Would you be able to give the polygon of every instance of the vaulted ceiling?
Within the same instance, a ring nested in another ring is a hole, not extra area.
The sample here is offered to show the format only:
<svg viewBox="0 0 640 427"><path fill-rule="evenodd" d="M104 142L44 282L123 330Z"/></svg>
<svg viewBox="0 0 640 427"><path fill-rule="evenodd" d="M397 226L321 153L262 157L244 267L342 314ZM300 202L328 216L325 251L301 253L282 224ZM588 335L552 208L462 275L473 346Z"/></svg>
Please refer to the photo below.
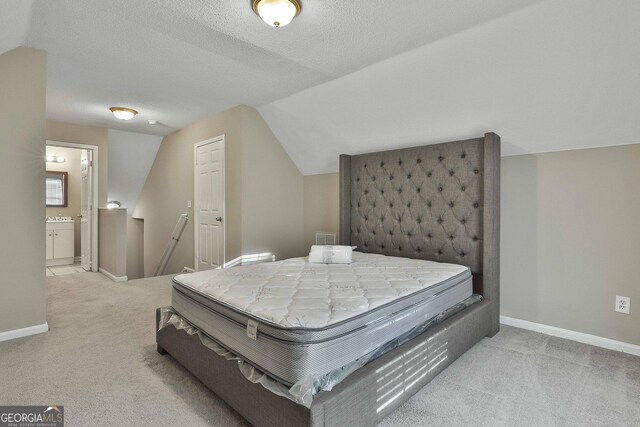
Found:
<svg viewBox="0 0 640 427"><path fill-rule="evenodd" d="M618 0L611 2L596 0L547 0L481 25L374 64L362 70L262 106L258 109L291 157L305 175L337 171L339 153L352 154L476 137L490 130L502 136L502 155L511 155L640 143L640 0Z"/></svg>
<svg viewBox="0 0 640 427"><path fill-rule="evenodd" d="M259 106L358 70L378 61L477 25L536 2L532 0L393 0L302 0L303 12L287 27L276 29L267 26L253 13L249 0L0 0L0 53L21 45L48 51L48 89L47 114L50 119L156 134L167 134L197 120L240 104ZM106 108L114 105L131 107L140 111L140 117L129 123L117 123ZM148 126L147 119L159 120L161 126Z"/></svg>
<svg viewBox="0 0 640 427"><path fill-rule="evenodd" d="M239 104L256 106L303 174L337 171L337 155L444 141L494 131L502 135L504 155L640 142L640 20L640 3L636 0L431 0L302 0L303 12L288 26L277 30L264 24L252 11L248 0L0 0L0 53L21 45L48 51L47 117L55 120L163 135ZM138 109L141 115L131 122L117 122L106 109L114 104ZM159 120L160 125L150 126L147 119Z"/></svg>

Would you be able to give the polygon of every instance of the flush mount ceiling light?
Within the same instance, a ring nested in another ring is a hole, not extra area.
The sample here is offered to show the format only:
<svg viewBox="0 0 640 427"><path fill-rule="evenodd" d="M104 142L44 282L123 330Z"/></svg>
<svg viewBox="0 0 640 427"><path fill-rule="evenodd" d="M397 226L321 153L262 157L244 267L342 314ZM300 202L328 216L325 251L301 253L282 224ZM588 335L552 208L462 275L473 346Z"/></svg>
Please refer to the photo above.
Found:
<svg viewBox="0 0 640 427"><path fill-rule="evenodd" d="M67 160L64 157L60 156L55 156L49 155L51 156L46 156L46 160L47 162L58 163L63 163Z"/></svg>
<svg viewBox="0 0 640 427"><path fill-rule="evenodd" d="M119 201L109 201L107 204L107 209L115 209L120 208L121 204Z"/></svg>
<svg viewBox="0 0 640 427"><path fill-rule="evenodd" d="M117 119L126 121L130 120L138 114L139 113L135 110L129 108L119 107L111 107L110 110Z"/></svg>
<svg viewBox="0 0 640 427"><path fill-rule="evenodd" d="M276 28L285 26L291 22L301 11L301 6L299 0L252 0L252 6L255 13L267 24Z"/></svg>

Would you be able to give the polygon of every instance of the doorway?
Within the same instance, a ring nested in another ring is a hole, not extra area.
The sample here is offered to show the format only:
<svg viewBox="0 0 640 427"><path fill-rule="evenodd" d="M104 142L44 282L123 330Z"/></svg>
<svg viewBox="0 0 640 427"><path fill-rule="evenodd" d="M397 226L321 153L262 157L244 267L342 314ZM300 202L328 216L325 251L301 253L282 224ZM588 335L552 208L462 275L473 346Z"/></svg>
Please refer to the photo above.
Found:
<svg viewBox="0 0 640 427"><path fill-rule="evenodd" d="M224 265L225 231L224 223L225 209L225 135L194 144L194 213L195 267L196 271L220 268Z"/></svg>
<svg viewBox="0 0 640 427"><path fill-rule="evenodd" d="M47 276L88 271L98 272L98 219L98 146L46 140L47 160L46 166L47 174ZM55 182L50 180L50 172L62 170L66 172L64 185L57 187ZM51 203L56 201L53 197L60 193L62 191L64 201L59 204Z"/></svg>

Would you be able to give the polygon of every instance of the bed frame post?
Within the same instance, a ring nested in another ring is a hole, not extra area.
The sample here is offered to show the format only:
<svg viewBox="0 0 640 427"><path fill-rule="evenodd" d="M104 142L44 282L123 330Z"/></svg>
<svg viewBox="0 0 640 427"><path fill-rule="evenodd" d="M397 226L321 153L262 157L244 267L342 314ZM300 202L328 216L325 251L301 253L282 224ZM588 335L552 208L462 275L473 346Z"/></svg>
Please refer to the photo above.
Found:
<svg viewBox="0 0 640 427"><path fill-rule="evenodd" d="M339 180L340 184L339 193L339 210L340 214L339 223L339 244L344 245L351 245L351 215L350 211L351 199L351 156L343 154L339 158L340 162L339 167Z"/></svg>
<svg viewBox="0 0 640 427"><path fill-rule="evenodd" d="M501 148L500 137L494 133L486 133L484 137L484 230L483 267L483 296L492 303L492 327L489 336L493 336L499 331L500 325L500 181L501 159Z"/></svg>

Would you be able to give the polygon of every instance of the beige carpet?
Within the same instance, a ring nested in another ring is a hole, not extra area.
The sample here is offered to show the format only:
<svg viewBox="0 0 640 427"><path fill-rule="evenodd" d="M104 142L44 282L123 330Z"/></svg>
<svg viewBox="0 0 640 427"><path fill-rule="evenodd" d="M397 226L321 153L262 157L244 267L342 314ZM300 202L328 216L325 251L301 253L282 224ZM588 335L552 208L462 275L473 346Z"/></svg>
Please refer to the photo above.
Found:
<svg viewBox="0 0 640 427"><path fill-rule="evenodd" d="M246 424L238 415L169 357L156 354L154 339L154 309L170 303L170 277L143 279L119 284L111 282L100 274L81 273L47 278L49 291L48 320L51 330L46 334L0 343L0 405L13 404L65 405L67 425L189 425L237 426ZM513 426L640 426L640 358L504 326L496 337L483 340L382 423L386 426L460 425Z"/></svg>

